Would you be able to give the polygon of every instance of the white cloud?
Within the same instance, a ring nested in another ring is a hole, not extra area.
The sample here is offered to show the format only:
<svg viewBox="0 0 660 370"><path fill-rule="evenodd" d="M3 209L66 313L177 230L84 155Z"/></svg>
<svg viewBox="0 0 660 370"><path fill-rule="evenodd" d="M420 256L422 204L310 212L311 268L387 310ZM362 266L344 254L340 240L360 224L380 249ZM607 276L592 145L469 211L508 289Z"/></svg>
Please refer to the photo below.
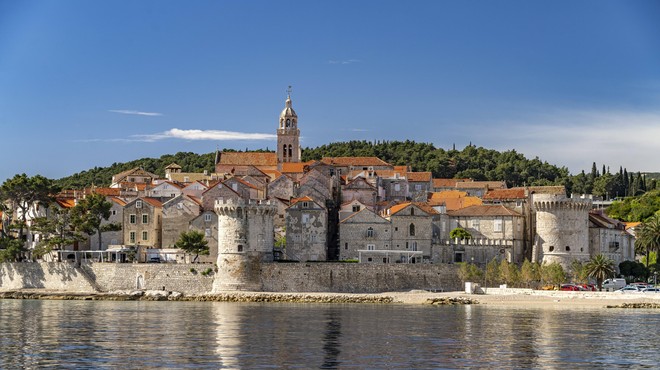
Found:
<svg viewBox="0 0 660 370"><path fill-rule="evenodd" d="M356 59L350 59L348 60L329 60L328 63L331 64L340 64L344 65L361 62L360 60Z"/></svg>
<svg viewBox="0 0 660 370"><path fill-rule="evenodd" d="M162 113L152 112L146 112L131 110L107 110L110 112L124 114L132 115L151 116L160 116L164 115Z"/></svg>
<svg viewBox="0 0 660 370"><path fill-rule="evenodd" d="M255 133L247 133L227 131L217 130L185 130L174 128L161 133L140 135L132 135L132 138L136 141L152 142L167 139L200 140L272 140L277 138L277 136L273 134Z"/></svg>
<svg viewBox="0 0 660 370"><path fill-rule="evenodd" d="M515 149L529 157L538 156L540 159L559 166L566 166L573 173L591 169L591 165L595 161L599 167L603 165L610 166L610 171L618 171L619 166L636 171L660 171L660 163L657 159L657 153L660 148L660 112L638 112L614 111L561 111L526 117L525 122L517 121L493 123L487 127L477 127L471 134L477 138L472 140L485 146L497 144L500 150Z"/></svg>

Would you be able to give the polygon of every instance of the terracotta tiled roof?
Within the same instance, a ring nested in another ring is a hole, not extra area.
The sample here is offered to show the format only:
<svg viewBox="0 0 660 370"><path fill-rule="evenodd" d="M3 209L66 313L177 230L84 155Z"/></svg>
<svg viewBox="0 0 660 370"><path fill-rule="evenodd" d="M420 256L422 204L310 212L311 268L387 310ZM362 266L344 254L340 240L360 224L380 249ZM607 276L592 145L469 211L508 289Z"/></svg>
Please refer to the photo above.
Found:
<svg viewBox="0 0 660 370"><path fill-rule="evenodd" d="M236 177L232 177L224 181L224 183L231 182L231 180L235 180L239 183L250 188L254 189L258 189L256 186L240 178Z"/></svg>
<svg viewBox="0 0 660 370"><path fill-rule="evenodd" d="M637 226L641 225L641 222L625 222L625 229L627 230L632 228L636 228Z"/></svg>
<svg viewBox="0 0 660 370"><path fill-rule="evenodd" d="M107 197L110 196L120 196L121 190L120 188L104 188L99 187L97 188L93 188L85 189L85 193L89 194L94 193L102 195Z"/></svg>
<svg viewBox="0 0 660 370"><path fill-rule="evenodd" d="M128 203L127 202L120 198L116 197L109 197L110 200L118 204L123 207L124 206Z"/></svg>
<svg viewBox="0 0 660 370"><path fill-rule="evenodd" d="M142 197L144 198L138 198L140 199L151 205L155 207L162 207L162 202L154 198L146 197Z"/></svg>
<svg viewBox="0 0 660 370"><path fill-rule="evenodd" d="M433 179L433 187L439 188L444 187L455 187L458 181L459 182L468 182L472 180L468 179L448 179L443 178L439 179Z"/></svg>
<svg viewBox="0 0 660 370"><path fill-rule="evenodd" d="M446 213L450 216L474 217L483 216L523 216L519 213L511 210L501 205L475 205L472 206L453 211L449 211Z"/></svg>
<svg viewBox="0 0 660 370"><path fill-rule="evenodd" d="M503 189L499 189L489 190L483 197L484 200L497 200L518 199L526 199L525 193L525 189L520 187L519 188Z"/></svg>
<svg viewBox="0 0 660 370"><path fill-rule="evenodd" d="M188 195L188 197L196 203L201 206L202 204L202 200L199 198L195 196Z"/></svg>
<svg viewBox="0 0 660 370"><path fill-rule="evenodd" d="M55 200L56 202L60 207L69 209L74 207L76 205L75 200L76 199L68 198L56 198Z"/></svg>
<svg viewBox="0 0 660 370"><path fill-rule="evenodd" d="M468 182L457 182L455 187L461 189L461 188L472 189L478 188L495 189L505 189L507 184L503 181L470 181Z"/></svg>
<svg viewBox="0 0 660 370"><path fill-rule="evenodd" d="M302 201L311 201L313 202L314 200L308 196L303 196L305 197L296 198L292 198L290 201L291 205L295 204Z"/></svg>
<svg viewBox="0 0 660 370"><path fill-rule="evenodd" d="M189 183L183 187L186 188L190 187L194 185L200 185L205 189L209 188L207 187L209 186L200 181L195 181L193 182Z"/></svg>
<svg viewBox="0 0 660 370"><path fill-rule="evenodd" d="M482 201L479 197L467 196L467 197L457 198L451 198L431 200L430 199L428 203L433 206L439 206L444 205L447 211L452 211L476 205L481 205Z"/></svg>
<svg viewBox="0 0 660 370"><path fill-rule="evenodd" d="M262 170L262 172L267 175L272 179L270 180L274 180L278 178L283 175L280 171L276 170L269 169L266 169Z"/></svg>
<svg viewBox="0 0 660 370"><path fill-rule="evenodd" d="M171 163L171 164L165 167L165 169L181 169L182 167L175 163Z"/></svg>
<svg viewBox="0 0 660 370"><path fill-rule="evenodd" d="M389 210L389 215L391 216L397 213L411 205L413 205L417 207L428 214L433 215L439 213L434 209L427 203L415 202L406 202L404 203L399 204L392 206Z"/></svg>
<svg viewBox="0 0 660 370"><path fill-rule="evenodd" d="M406 165L402 166L393 166L393 170L396 172L400 173L404 173L409 172L410 169L409 166L405 166Z"/></svg>
<svg viewBox="0 0 660 370"><path fill-rule="evenodd" d="M139 167L137 167L120 173L113 176L113 182L119 182L130 175L142 176L146 177L150 177L153 179L157 179L158 177L157 175L149 172Z"/></svg>
<svg viewBox="0 0 660 370"><path fill-rule="evenodd" d="M300 162L296 163L292 162L288 162L282 163L282 173L303 173L306 166L308 166L316 162L314 161L309 161L307 162Z"/></svg>
<svg viewBox="0 0 660 370"><path fill-rule="evenodd" d="M121 189L137 189L138 191L142 191L147 189L150 185L151 184L143 183L125 182L121 182L120 185L121 185Z"/></svg>
<svg viewBox="0 0 660 370"><path fill-rule="evenodd" d="M388 163L376 157L325 157L320 161L324 163L335 166L391 166Z"/></svg>
<svg viewBox="0 0 660 370"><path fill-rule="evenodd" d="M265 166L277 166L277 154L275 153L242 152L222 152L220 156L220 164L229 165L242 165Z"/></svg>
<svg viewBox="0 0 660 370"><path fill-rule="evenodd" d="M406 175L408 181L419 182L430 182L432 178L432 173L430 172L407 172Z"/></svg>
<svg viewBox="0 0 660 370"><path fill-rule="evenodd" d="M348 181L348 182L346 185L346 187L350 187L352 185L356 183L361 183L365 184L370 188L374 189L375 191L375 187L362 177L357 177L352 180Z"/></svg>
<svg viewBox="0 0 660 370"><path fill-rule="evenodd" d="M460 198L467 197L468 193L463 191L457 190L445 190L447 191L435 192L431 192L428 198L430 200L439 200L451 198Z"/></svg>

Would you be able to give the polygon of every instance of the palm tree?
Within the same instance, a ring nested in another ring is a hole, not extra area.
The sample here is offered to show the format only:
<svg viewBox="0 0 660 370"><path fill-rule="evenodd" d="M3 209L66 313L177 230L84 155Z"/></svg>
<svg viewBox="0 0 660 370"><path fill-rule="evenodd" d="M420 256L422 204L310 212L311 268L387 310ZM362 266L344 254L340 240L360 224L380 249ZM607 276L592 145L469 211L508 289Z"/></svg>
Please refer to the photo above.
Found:
<svg viewBox="0 0 660 370"><path fill-rule="evenodd" d="M646 254L647 268L649 263L649 253L653 251L658 252L660 249L660 214L655 214L642 223L636 233L637 238L636 241L636 250L639 245L639 250L643 250Z"/></svg>
<svg viewBox="0 0 660 370"><path fill-rule="evenodd" d="M179 239L175 244L175 247L183 250L188 253L195 254L195 257L192 262L196 262L200 254L205 255L209 255L209 249L208 242L205 238L205 234L199 231L195 230L190 231L181 233Z"/></svg>
<svg viewBox="0 0 660 370"><path fill-rule="evenodd" d="M595 278L597 282L598 290L601 290L603 281L608 277L614 275L615 271L614 261L601 254L598 254L590 259L590 260L585 266L586 272L589 277Z"/></svg>

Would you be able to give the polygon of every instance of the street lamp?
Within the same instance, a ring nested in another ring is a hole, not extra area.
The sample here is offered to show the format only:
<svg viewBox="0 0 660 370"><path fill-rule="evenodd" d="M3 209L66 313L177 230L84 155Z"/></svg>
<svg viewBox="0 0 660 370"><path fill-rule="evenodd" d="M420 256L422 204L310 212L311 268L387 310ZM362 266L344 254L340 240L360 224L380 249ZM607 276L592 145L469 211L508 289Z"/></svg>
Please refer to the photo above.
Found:
<svg viewBox="0 0 660 370"><path fill-rule="evenodd" d="M657 284L657 275L658 275L657 271L654 271L654 288Z"/></svg>

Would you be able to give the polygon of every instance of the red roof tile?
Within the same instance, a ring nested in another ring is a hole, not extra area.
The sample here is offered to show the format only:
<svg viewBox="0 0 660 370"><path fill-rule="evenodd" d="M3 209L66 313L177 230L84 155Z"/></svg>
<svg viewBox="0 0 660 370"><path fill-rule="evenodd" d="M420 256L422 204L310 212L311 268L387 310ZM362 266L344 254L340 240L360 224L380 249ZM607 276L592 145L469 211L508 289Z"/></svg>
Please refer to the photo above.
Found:
<svg viewBox="0 0 660 370"><path fill-rule="evenodd" d="M430 172L407 172L406 175L408 181L419 182L430 182L432 178L432 173Z"/></svg>
<svg viewBox="0 0 660 370"><path fill-rule="evenodd" d="M449 211L446 213L450 216L475 217L484 216L522 216L522 215L501 205L476 205L472 206L453 211Z"/></svg>
<svg viewBox="0 0 660 370"><path fill-rule="evenodd" d="M484 200L497 200L518 199L526 199L525 192L525 188L512 188L510 189L499 189L489 190L483 197Z"/></svg>
<svg viewBox="0 0 660 370"><path fill-rule="evenodd" d="M222 152L220 156L220 164L227 165L242 165L265 166L277 166L277 153L245 152Z"/></svg>

